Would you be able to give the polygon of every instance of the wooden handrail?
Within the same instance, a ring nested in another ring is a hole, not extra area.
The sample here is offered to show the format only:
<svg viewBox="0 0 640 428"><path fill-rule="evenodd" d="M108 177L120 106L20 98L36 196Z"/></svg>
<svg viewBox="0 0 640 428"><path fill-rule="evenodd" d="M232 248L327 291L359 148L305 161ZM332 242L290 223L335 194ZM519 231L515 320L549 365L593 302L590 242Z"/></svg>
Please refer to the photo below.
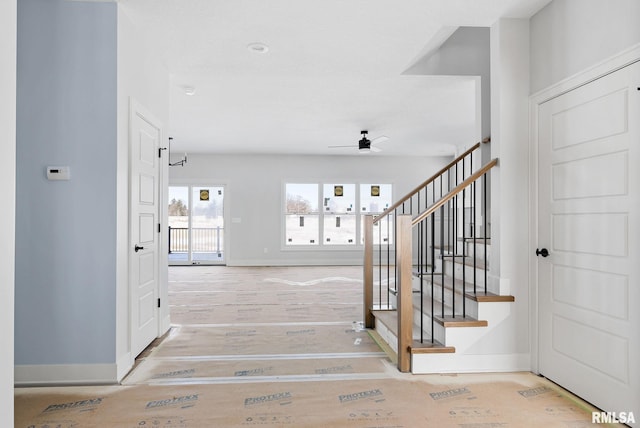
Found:
<svg viewBox="0 0 640 428"><path fill-rule="evenodd" d="M492 168L498 164L498 159L495 158L489 162L449 192L432 206L412 220L412 227L419 223L433 213L469 185L487 172Z"/></svg>
<svg viewBox="0 0 640 428"><path fill-rule="evenodd" d="M469 154L481 146L481 144L490 142L490 137L487 137L464 152L421 184L408 193L407 195L399 200L384 211L380 215L375 217L374 224L386 216L413 196L438 178Z"/></svg>

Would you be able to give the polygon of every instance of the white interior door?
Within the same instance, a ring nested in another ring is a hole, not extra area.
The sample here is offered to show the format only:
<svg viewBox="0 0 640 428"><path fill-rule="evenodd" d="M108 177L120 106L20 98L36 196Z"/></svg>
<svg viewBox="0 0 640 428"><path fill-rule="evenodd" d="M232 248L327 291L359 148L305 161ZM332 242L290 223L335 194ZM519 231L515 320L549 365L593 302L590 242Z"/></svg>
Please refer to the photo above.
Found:
<svg viewBox="0 0 640 428"><path fill-rule="evenodd" d="M131 201L130 248L130 264L131 340L132 356L136 356L158 336L159 328L158 318L159 276L159 229L159 186L160 170L159 146L161 135L160 126L132 102L131 113L131 136L130 189Z"/></svg>
<svg viewBox="0 0 640 428"><path fill-rule="evenodd" d="M540 105L538 112L539 185L538 204L538 246L548 249L548 257L538 257L539 325L539 372L607 412L634 412L636 418L640 417L640 176L640 63L635 63Z"/></svg>

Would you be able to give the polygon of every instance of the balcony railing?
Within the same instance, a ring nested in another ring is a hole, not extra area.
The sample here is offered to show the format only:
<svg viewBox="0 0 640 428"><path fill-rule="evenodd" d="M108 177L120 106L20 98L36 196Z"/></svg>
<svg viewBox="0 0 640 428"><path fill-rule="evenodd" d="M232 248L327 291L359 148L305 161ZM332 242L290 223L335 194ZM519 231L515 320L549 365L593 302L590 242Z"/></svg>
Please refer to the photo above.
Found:
<svg viewBox="0 0 640 428"><path fill-rule="evenodd" d="M183 253L190 252L213 253L221 254L224 247L224 227L204 228L195 228L169 227L168 242L169 253ZM191 241L191 248L188 247Z"/></svg>

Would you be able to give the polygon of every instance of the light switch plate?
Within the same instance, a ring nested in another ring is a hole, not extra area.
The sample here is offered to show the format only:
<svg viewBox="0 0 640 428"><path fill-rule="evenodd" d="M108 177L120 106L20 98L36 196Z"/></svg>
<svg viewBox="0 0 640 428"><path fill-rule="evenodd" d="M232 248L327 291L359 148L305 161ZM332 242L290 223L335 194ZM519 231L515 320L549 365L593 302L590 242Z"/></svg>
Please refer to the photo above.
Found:
<svg viewBox="0 0 640 428"><path fill-rule="evenodd" d="M48 166L46 170L47 180L70 180L70 168L67 166Z"/></svg>

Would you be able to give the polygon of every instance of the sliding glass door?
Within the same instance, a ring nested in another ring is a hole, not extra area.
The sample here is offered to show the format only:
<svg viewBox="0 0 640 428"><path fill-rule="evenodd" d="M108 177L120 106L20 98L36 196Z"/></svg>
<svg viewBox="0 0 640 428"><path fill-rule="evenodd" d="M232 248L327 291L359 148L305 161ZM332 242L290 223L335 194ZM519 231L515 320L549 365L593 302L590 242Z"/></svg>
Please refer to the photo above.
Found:
<svg viewBox="0 0 640 428"><path fill-rule="evenodd" d="M224 186L205 186L185 185L185 186L169 186L169 204L168 208L169 222L169 265L210 264L224 264Z"/></svg>

